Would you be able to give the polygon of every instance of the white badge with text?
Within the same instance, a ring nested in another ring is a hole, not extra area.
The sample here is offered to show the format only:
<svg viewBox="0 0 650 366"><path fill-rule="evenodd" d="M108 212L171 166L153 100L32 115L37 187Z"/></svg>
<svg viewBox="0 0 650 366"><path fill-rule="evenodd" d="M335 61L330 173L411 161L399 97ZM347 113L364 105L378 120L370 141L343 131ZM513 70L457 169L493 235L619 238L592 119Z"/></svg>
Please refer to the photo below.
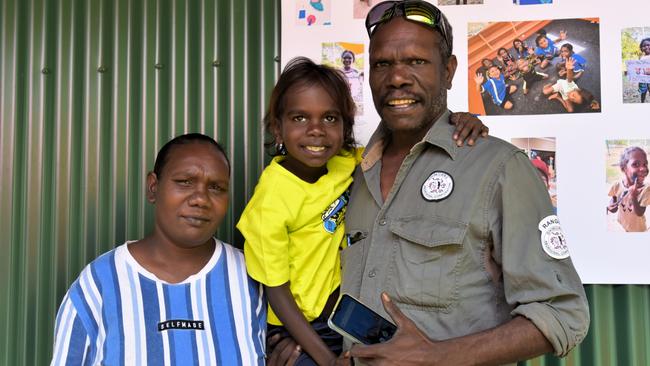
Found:
<svg viewBox="0 0 650 366"><path fill-rule="evenodd" d="M558 259L564 259L569 257L569 252L565 237L563 233L557 215L551 215L542 219L539 224L538 227L541 232L541 244L544 251L553 258Z"/></svg>
<svg viewBox="0 0 650 366"><path fill-rule="evenodd" d="M447 173L442 171L434 171L426 180L423 184L421 190L422 196L428 201L439 201L445 199L452 193L454 186L453 178Z"/></svg>

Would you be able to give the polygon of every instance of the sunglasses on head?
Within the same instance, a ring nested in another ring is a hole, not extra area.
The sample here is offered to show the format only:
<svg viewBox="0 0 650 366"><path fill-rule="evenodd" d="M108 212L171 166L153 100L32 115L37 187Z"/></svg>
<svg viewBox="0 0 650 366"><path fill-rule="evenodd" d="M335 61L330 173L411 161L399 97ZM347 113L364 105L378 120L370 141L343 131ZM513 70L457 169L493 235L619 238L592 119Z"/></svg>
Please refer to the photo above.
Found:
<svg viewBox="0 0 650 366"><path fill-rule="evenodd" d="M404 0L402 1L385 1L374 6L369 12L366 18L365 24L369 37L371 37L377 26L392 19L397 16L401 16L405 19L414 22L426 25L439 31L447 45L448 53L451 54L452 45L446 31L449 27L445 18L442 14L440 10L431 4L421 0Z"/></svg>

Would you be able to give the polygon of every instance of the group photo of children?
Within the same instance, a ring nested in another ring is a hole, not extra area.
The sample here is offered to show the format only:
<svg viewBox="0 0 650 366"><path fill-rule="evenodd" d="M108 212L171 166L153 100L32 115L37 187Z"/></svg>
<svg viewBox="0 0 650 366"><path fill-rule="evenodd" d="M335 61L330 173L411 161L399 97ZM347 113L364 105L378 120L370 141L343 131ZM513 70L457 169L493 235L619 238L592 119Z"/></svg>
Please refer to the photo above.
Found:
<svg viewBox="0 0 650 366"><path fill-rule="evenodd" d="M482 115L509 115L601 112L599 19L569 19L482 23L469 23L468 28L468 92L470 112Z"/></svg>
<svg viewBox="0 0 650 366"><path fill-rule="evenodd" d="M642 232L650 231L648 224L650 217L650 210L646 210L650 202L650 185L648 179L648 155L650 151L650 139L633 140L606 140L607 150L606 159L607 195L607 227L609 231Z"/></svg>
<svg viewBox="0 0 650 366"><path fill-rule="evenodd" d="M623 71L623 103L643 103L650 102L648 95L650 92L650 27L635 27L623 29L621 33L621 40Z"/></svg>

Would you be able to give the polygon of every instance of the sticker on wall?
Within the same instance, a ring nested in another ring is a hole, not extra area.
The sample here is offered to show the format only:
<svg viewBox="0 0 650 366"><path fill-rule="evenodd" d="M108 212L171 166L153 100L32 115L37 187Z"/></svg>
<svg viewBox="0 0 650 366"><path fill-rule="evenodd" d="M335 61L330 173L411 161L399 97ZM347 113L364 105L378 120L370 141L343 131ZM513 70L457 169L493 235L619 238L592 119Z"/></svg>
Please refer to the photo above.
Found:
<svg viewBox="0 0 650 366"><path fill-rule="evenodd" d="M363 115L364 109L363 95L364 75L364 45L360 43L340 42L330 42L322 44L322 63L331 66L340 70L346 78L350 87L351 94L357 108L356 115Z"/></svg>
<svg viewBox="0 0 650 366"><path fill-rule="evenodd" d="M582 18L576 19L534 20L529 21L468 23L468 96L470 112L482 115L503 115L581 113L601 112L601 88L599 18Z"/></svg>
<svg viewBox="0 0 650 366"><path fill-rule="evenodd" d="M624 103L650 103L650 27L635 27L623 29L621 36L621 43L623 67L623 86L622 90Z"/></svg>
<svg viewBox="0 0 650 366"><path fill-rule="evenodd" d="M295 0L296 25L308 26L331 25L331 0Z"/></svg>

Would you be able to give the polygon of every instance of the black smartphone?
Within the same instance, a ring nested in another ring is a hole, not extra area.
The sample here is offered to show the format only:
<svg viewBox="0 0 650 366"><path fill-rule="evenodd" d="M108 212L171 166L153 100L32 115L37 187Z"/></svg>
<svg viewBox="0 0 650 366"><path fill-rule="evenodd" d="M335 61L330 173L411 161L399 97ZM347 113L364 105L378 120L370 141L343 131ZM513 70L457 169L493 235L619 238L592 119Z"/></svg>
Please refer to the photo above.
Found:
<svg viewBox="0 0 650 366"><path fill-rule="evenodd" d="M328 320L329 327L348 339L354 343L373 344L385 342L393 336L397 329L395 325L381 316L359 301L348 294L342 294Z"/></svg>

